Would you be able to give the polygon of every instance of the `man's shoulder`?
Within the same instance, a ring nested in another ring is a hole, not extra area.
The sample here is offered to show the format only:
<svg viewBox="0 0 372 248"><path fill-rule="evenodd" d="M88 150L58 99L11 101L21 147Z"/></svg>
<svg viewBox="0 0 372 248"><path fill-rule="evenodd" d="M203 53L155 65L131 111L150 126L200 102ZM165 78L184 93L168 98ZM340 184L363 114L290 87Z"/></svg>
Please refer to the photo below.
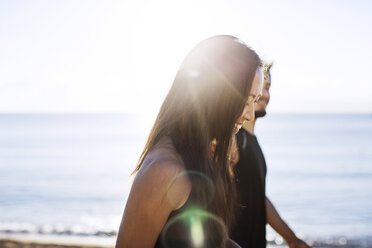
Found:
<svg viewBox="0 0 372 248"><path fill-rule="evenodd" d="M237 133L236 137L238 146L240 149L244 149L248 146L252 147L253 146L259 146L259 144L257 138L254 134L249 131L245 130L246 129L241 128L239 132Z"/></svg>
<svg viewBox="0 0 372 248"><path fill-rule="evenodd" d="M256 137L256 136L253 131L247 130L244 126L240 129L239 133L240 131L242 135L243 134L251 137Z"/></svg>

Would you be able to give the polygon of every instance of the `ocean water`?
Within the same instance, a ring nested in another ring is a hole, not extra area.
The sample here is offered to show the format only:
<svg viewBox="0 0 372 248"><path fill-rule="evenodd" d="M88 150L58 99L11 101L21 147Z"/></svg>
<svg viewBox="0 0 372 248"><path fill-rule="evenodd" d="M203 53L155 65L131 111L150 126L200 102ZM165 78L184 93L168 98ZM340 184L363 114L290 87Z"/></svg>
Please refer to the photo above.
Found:
<svg viewBox="0 0 372 248"><path fill-rule="evenodd" d="M45 237L63 238L85 242L108 244L114 243L131 182L130 174L134 168L149 132L149 124L144 125L140 117L133 115L96 114L68 115L3 114L0 118L0 237L32 237L39 240ZM267 185L267 194L281 215L299 236L320 247L353 244L357 247L372 247L372 115L342 115L338 114L304 115L286 115L272 114L257 121L256 132L266 158L268 168ZM269 227L268 238L271 246L282 245L282 240Z"/></svg>

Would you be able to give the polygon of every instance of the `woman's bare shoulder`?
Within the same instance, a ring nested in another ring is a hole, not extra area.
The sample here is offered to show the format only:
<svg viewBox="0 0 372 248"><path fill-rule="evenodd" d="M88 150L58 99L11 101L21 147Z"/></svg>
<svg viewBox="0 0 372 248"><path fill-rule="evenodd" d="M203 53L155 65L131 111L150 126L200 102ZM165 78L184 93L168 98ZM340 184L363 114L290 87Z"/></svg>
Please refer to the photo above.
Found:
<svg viewBox="0 0 372 248"><path fill-rule="evenodd" d="M136 173L126 205L121 226L118 236L117 247L153 247L171 212L183 206L189 197L191 187L186 177L180 177L185 170L182 161L177 157L172 148L171 144L165 143L160 143L147 154L140 168Z"/></svg>
<svg viewBox="0 0 372 248"><path fill-rule="evenodd" d="M186 175L186 170L182 160L171 144L166 140L158 144L148 153L136 175L135 181L145 183L148 187L156 189L158 194L166 194L168 199L174 208L174 209L178 209L187 201L191 188L191 184Z"/></svg>
<svg viewBox="0 0 372 248"><path fill-rule="evenodd" d="M180 155L177 151L173 144L172 140L168 137L163 137L150 151L146 157L149 161L154 160L158 162L170 162L174 163L182 169L184 168L184 165L183 160Z"/></svg>

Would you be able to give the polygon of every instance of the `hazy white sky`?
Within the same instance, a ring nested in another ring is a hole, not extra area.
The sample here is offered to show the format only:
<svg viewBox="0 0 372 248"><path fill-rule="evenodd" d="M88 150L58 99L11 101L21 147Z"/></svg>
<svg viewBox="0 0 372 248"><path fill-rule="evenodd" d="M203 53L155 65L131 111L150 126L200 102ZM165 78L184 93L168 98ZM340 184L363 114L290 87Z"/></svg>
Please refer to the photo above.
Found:
<svg viewBox="0 0 372 248"><path fill-rule="evenodd" d="M186 54L195 44L203 39L216 34L229 34L237 36L257 51L263 59L273 60L275 64L272 73L272 99L268 112L365 112L372 113L372 82L369 72L372 67L372 14L372 1L363 0L318 0L258 0L254 1L240 0L175 1L171 0L146 1L142 0L124 1L66 0L62 1L52 0L38 1L34 0L16 1L0 0L0 112L55 112L59 113L74 112L139 112L151 116L155 115L172 82L178 67Z"/></svg>

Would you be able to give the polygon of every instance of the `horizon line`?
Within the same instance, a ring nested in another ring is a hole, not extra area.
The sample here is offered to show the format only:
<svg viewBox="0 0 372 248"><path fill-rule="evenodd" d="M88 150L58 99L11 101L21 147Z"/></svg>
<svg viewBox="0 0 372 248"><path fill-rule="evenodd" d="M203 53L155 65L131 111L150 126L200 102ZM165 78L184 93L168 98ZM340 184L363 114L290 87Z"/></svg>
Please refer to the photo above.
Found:
<svg viewBox="0 0 372 248"><path fill-rule="evenodd" d="M134 112L100 112L96 111L98 112L0 112L0 115L141 115ZM335 111L333 112L329 111L331 112L267 112L267 115L278 115L276 114L283 115L372 115L372 111L370 112L339 112Z"/></svg>

